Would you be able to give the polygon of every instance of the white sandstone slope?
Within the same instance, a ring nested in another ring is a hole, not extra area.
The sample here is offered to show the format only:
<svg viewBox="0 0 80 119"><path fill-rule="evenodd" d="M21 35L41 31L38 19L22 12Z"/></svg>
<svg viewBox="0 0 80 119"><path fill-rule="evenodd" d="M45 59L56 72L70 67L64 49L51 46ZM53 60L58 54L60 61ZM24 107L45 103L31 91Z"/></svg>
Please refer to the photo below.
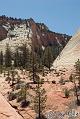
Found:
<svg viewBox="0 0 80 119"><path fill-rule="evenodd" d="M60 54L55 61L54 61L52 69L53 68L61 69L64 68L70 69L74 67L75 63L79 58L80 60L80 31L78 31L70 40Z"/></svg>
<svg viewBox="0 0 80 119"><path fill-rule="evenodd" d="M0 42L0 51L3 50L1 51L5 52L6 46L6 44L10 44L9 45L12 51L13 50L14 52L15 48L16 48L20 46L21 46L26 43L26 44L29 49L32 42L31 40L32 36L32 30L28 27L27 27L25 23L24 24L16 25L14 25L14 29L12 30L11 31L9 27L11 27L9 25L5 26L2 26L8 31L7 38L1 41ZM11 37L12 36L14 37Z"/></svg>

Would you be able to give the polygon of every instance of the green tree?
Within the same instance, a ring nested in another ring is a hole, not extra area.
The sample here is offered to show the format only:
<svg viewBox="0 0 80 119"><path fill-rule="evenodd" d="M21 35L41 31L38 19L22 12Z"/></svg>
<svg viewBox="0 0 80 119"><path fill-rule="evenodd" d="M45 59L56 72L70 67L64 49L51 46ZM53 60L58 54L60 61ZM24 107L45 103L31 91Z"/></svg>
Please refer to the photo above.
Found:
<svg viewBox="0 0 80 119"><path fill-rule="evenodd" d="M7 67L11 67L12 60L11 51L8 43L6 46L5 59L5 66Z"/></svg>
<svg viewBox="0 0 80 119"><path fill-rule="evenodd" d="M22 85L17 97L17 102L20 102L21 100L21 107L25 107L29 105L30 102L26 100L28 99L26 99L28 94L27 89L27 87L25 83L24 85Z"/></svg>
<svg viewBox="0 0 80 119"><path fill-rule="evenodd" d="M22 63L23 67L23 68L27 68L29 64L28 65L29 61L29 50L26 46L26 44L23 44L22 49L22 61L23 65Z"/></svg>
<svg viewBox="0 0 80 119"><path fill-rule="evenodd" d="M29 65L30 69L29 67L30 73L30 79L32 79L35 84L37 79L38 67L39 65L37 61L37 55L33 50L30 54L30 67Z"/></svg>
<svg viewBox="0 0 80 119"><path fill-rule="evenodd" d="M45 103L47 98L46 93L45 95L46 92L44 88L42 88L42 86L41 82L42 82L39 77L38 75L38 82L36 86L35 91L36 94L34 100L34 109L36 113L37 115L38 113L38 115L37 119L43 119L45 118L42 118L44 109L45 109L46 105Z"/></svg>
<svg viewBox="0 0 80 119"><path fill-rule="evenodd" d="M50 71L50 67L52 66L53 59L53 55L51 46L47 46L45 49L44 54L44 65L48 67Z"/></svg>
<svg viewBox="0 0 80 119"><path fill-rule="evenodd" d="M76 73L75 71L76 75L76 79L78 80L79 88L80 86L80 61L79 58L77 62L75 62L75 67Z"/></svg>
<svg viewBox="0 0 80 119"><path fill-rule="evenodd" d="M17 101L24 101L22 100L26 101L26 85L23 85L23 87L22 85L18 94Z"/></svg>
<svg viewBox="0 0 80 119"><path fill-rule="evenodd" d="M3 52L1 50L0 55L0 65L3 65Z"/></svg>
<svg viewBox="0 0 80 119"><path fill-rule="evenodd" d="M13 70L11 70L11 85L12 87L15 83L15 76L16 72Z"/></svg>
<svg viewBox="0 0 80 119"><path fill-rule="evenodd" d="M78 81L79 87L80 89L80 62L79 58L77 62L75 62L74 68L75 66L75 71L72 75L71 73L71 81L74 83L75 93L77 99L77 103L79 106L80 102L78 92L78 88L77 83Z"/></svg>
<svg viewBox="0 0 80 119"><path fill-rule="evenodd" d="M19 52L17 48L16 51L14 54L14 67L19 67L20 66L19 63L20 65L19 60L20 62Z"/></svg>
<svg viewBox="0 0 80 119"><path fill-rule="evenodd" d="M0 55L0 71L2 74L3 64L3 52L1 50Z"/></svg>

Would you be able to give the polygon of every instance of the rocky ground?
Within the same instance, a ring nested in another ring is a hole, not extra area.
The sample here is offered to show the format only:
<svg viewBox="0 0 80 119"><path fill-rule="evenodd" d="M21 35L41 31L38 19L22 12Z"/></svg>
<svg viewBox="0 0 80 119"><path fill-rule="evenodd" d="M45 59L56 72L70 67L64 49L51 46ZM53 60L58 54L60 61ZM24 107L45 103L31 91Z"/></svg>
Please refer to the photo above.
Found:
<svg viewBox="0 0 80 119"><path fill-rule="evenodd" d="M74 86L74 84L73 83L69 81L69 73L71 73L67 71L67 73L64 71L54 72L56 71L52 71L49 73L45 75L47 76L43 77L45 81L45 82L42 86L45 88L47 96L46 106L45 113L46 116L50 116L47 118L52 119L60 119L59 113L60 114L62 114L61 117L62 115L61 119L78 119L80 115L80 108L78 105L77 107L75 103L76 101L76 97L74 96L74 92L72 90ZM5 119L5 115L4 114L3 118L2 117L2 110L4 113L4 108L2 107L5 106L5 112L7 109L8 111L7 107L8 107L10 111L10 108L14 110L19 113L22 117L23 118L24 116L24 119L35 119L35 113L33 109L32 110L32 105L29 105L29 106L25 108L21 108L20 105L20 103L17 103L16 100L10 101L8 101L8 92L11 91L11 87L9 85L7 81L5 81L5 78L3 74L1 75L0 76L0 90L1 96L0 101L1 99L0 103L2 106L0 106L0 118ZM28 75L28 71L27 73L23 73L23 75L19 70L19 72L21 79L22 80L26 82L30 82ZM67 99L66 96L65 98L64 91L67 87L68 90L70 90L70 95ZM60 81L62 77L63 78L64 78L65 83L62 84ZM5 105L4 106L5 102L3 105L2 101L4 100L6 101L9 102ZM32 89L29 89L29 92L33 94L33 93ZM73 114L73 117L70 117L70 113ZM31 84L32 87L36 86L34 85L36 84ZM18 107L15 109L11 108L13 107ZM76 113L78 113L78 115L76 118ZM53 82L52 84L52 81L55 81L55 83ZM54 111L55 113L57 115L54 115ZM14 119L15 118L10 118L10 119ZM75 110L75 114L74 116L74 112ZM6 105L9 104L8 105L10 106L8 106ZM11 114L11 112L8 113ZM6 113L8 114L7 111ZM18 119L18 117L16 118L17 119ZM4 99L3 97L4 95ZM69 112L69 115L68 113Z"/></svg>

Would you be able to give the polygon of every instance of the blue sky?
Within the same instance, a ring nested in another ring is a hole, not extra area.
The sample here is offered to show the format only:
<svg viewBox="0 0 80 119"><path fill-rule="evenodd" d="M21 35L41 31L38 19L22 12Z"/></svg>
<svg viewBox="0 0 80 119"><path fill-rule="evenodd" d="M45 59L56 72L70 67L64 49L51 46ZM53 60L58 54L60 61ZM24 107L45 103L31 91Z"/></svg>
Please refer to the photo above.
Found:
<svg viewBox="0 0 80 119"><path fill-rule="evenodd" d="M49 28L49 29L54 31L56 32L65 33L71 35L73 35L77 30L78 29L80 28L80 0L0 0L0 15L4 15L13 17L22 18L31 18L31 17L37 22L42 22L46 24Z"/></svg>

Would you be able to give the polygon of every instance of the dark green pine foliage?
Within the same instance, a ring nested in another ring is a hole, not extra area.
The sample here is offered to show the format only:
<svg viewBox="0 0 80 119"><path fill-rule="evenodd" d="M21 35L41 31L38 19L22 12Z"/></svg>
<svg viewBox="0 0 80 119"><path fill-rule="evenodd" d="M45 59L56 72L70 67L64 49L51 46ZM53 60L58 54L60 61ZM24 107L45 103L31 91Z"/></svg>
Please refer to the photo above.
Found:
<svg viewBox="0 0 80 119"><path fill-rule="evenodd" d="M26 93L27 89L26 91L26 85L22 85L18 94L17 101L20 101L25 100L26 102Z"/></svg>
<svg viewBox="0 0 80 119"><path fill-rule="evenodd" d="M75 67L76 71L80 71L80 61L79 58L77 62L75 62Z"/></svg>
<svg viewBox="0 0 80 119"><path fill-rule="evenodd" d="M79 95L78 92L80 89L80 61L79 58L77 62L75 62L74 68L75 66L75 71L72 75L71 73L72 77L71 78L73 79L71 79L74 84L75 92L76 97L77 101L77 105L80 105ZM78 86L77 84L78 81Z"/></svg>
<svg viewBox="0 0 80 119"><path fill-rule="evenodd" d="M42 119L43 113L46 107L46 102L47 98L45 89L43 88L42 87L41 81L38 75L38 82L36 86L35 91L36 94L34 100L34 109L36 113L38 116L36 119Z"/></svg>
<svg viewBox="0 0 80 119"><path fill-rule="evenodd" d="M6 46L5 59L5 67L11 67L12 60L11 51L8 43Z"/></svg>
<svg viewBox="0 0 80 119"><path fill-rule="evenodd" d="M26 44L24 44L19 48L17 48L15 53L14 56L14 66L17 67L28 68L29 67L29 63L30 55L29 50L26 46Z"/></svg>
<svg viewBox="0 0 80 119"><path fill-rule="evenodd" d="M3 52L1 50L0 55L0 71L2 74L3 64Z"/></svg>
<svg viewBox="0 0 80 119"><path fill-rule="evenodd" d="M22 64L23 68L27 68L29 64L28 65L29 61L29 50L26 46L26 44L23 44L22 49Z"/></svg>
<svg viewBox="0 0 80 119"><path fill-rule="evenodd" d="M34 83L36 83L37 79L37 74L39 69L37 68L39 67L37 55L36 53L32 51L30 54L30 60L29 67L30 75L30 79L33 80Z"/></svg>
<svg viewBox="0 0 80 119"><path fill-rule="evenodd" d="M75 62L76 75L76 77L78 81L79 86L80 88L80 61L79 58L77 62Z"/></svg>
<svg viewBox="0 0 80 119"><path fill-rule="evenodd" d="M14 54L14 67L20 67L20 54L17 48L16 51Z"/></svg>
<svg viewBox="0 0 80 119"><path fill-rule="evenodd" d="M44 70L44 59L43 54L44 56L44 50L41 49L43 48L39 46L36 52L37 53L37 57L38 67L39 72L43 72Z"/></svg>
<svg viewBox="0 0 80 119"><path fill-rule="evenodd" d="M53 56L52 47L51 46L47 46L45 49L44 54L43 58L44 56L44 65L49 68L49 71L51 66L52 66L53 60Z"/></svg>
<svg viewBox="0 0 80 119"><path fill-rule="evenodd" d="M1 50L0 55L0 65L3 65L3 52Z"/></svg>

